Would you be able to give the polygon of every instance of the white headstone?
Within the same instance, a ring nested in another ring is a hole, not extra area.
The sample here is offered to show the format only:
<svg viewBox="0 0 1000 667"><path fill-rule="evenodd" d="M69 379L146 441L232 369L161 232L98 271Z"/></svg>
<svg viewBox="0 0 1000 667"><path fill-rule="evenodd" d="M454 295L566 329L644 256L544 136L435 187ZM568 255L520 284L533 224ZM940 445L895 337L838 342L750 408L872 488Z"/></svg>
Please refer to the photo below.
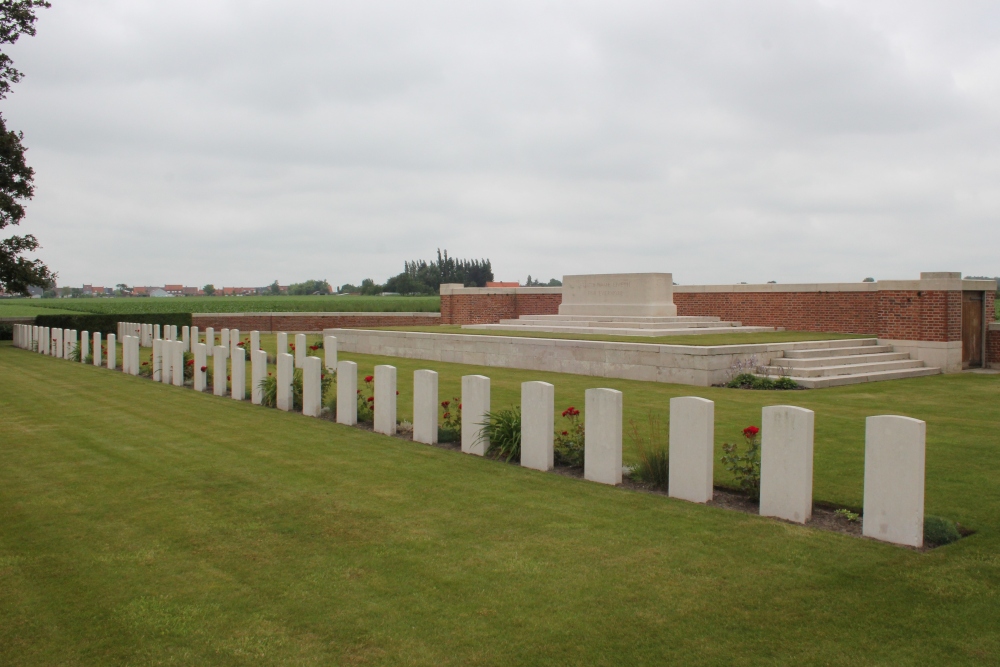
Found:
<svg viewBox="0 0 1000 667"><path fill-rule="evenodd" d="M251 352L251 393L252 403L256 405L262 404L263 400L263 388L261 385L267 376L267 356L266 351L258 349Z"/></svg>
<svg viewBox="0 0 1000 667"><path fill-rule="evenodd" d="M206 345L202 343L195 343L192 345L193 349L194 360L193 387L195 391L204 392L207 382L207 358Z"/></svg>
<svg viewBox="0 0 1000 667"><path fill-rule="evenodd" d="M183 326L181 339L183 343L183 351L186 352L190 351L190 345L191 337L190 339L191 329L189 326Z"/></svg>
<svg viewBox="0 0 1000 667"><path fill-rule="evenodd" d="M213 356L215 344L215 333L213 327L207 327L205 331L205 341L207 348L207 352L209 357Z"/></svg>
<svg viewBox="0 0 1000 667"><path fill-rule="evenodd" d="M154 327L154 338L157 339L161 339L162 341L161 329L161 325L159 324L155 324Z"/></svg>
<svg viewBox="0 0 1000 667"><path fill-rule="evenodd" d="M554 385L545 382L534 381L521 383L521 466L544 471L551 470L554 465Z"/></svg>
<svg viewBox="0 0 1000 667"><path fill-rule="evenodd" d="M117 365L116 360L117 355L116 338L116 334L109 334L107 340L107 369L115 370Z"/></svg>
<svg viewBox="0 0 1000 667"><path fill-rule="evenodd" d="M287 332L278 332L276 335L276 355L284 354L288 352Z"/></svg>
<svg viewBox="0 0 1000 667"><path fill-rule="evenodd" d="M804 523L811 518L812 504L814 415L813 411L798 407L778 405L765 407L762 411L760 500L760 515L779 518L798 523Z"/></svg>
<svg viewBox="0 0 1000 667"><path fill-rule="evenodd" d="M79 347L80 353L80 359L81 363L86 363L87 358L90 354L90 331L83 330L80 335Z"/></svg>
<svg viewBox="0 0 1000 667"><path fill-rule="evenodd" d="M233 350L231 360L231 395L234 400L245 400L246 388L246 353L243 347L236 346Z"/></svg>
<svg viewBox="0 0 1000 667"><path fill-rule="evenodd" d="M416 370L414 374L413 440L420 443L433 444L438 443L438 401L439 397L438 382L438 373L430 370ZM330 350L326 347L330 339L336 340L333 336L328 336L323 343L328 355Z"/></svg>
<svg viewBox="0 0 1000 667"><path fill-rule="evenodd" d="M319 357L308 356L303 363L303 386L302 411L305 416L319 417L322 405L322 395L321 383L322 365Z"/></svg>
<svg viewBox="0 0 1000 667"><path fill-rule="evenodd" d="M324 344L325 366L328 370L333 371L337 368L338 359L337 338L333 336L324 336Z"/></svg>
<svg viewBox="0 0 1000 667"><path fill-rule="evenodd" d="M390 435L396 434L397 394L397 370L394 366L384 365L377 365L374 370L374 432Z"/></svg>
<svg viewBox="0 0 1000 667"><path fill-rule="evenodd" d="M140 357L140 349L138 336L132 335L130 339L129 374L135 376L139 375Z"/></svg>
<svg viewBox="0 0 1000 667"><path fill-rule="evenodd" d="M230 330L228 328L224 328L221 330L220 341L220 346L224 348L224 353L228 358L231 344L230 334Z"/></svg>
<svg viewBox="0 0 1000 667"><path fill-rule="evenodd" d="M251 351L254 352L260 349L260 335L259 331L251 331Z"/></svg>
<svg viewBox="0 0 1000 667"><path fill-rule="evenodd" d="M173 376L172 357L171 353L173 341L167 339L161 340L160 349L161 353L160 372L159 380L166 385L172 383Z"/></svg>
<svg viewBox="0 0 1000 667"><path fill-rule="evenodd" d="M101 332L94 332L92 335L93 340L92 361L95 366L102 366L102 336Z"/></svg>
<svg viewBox="0 0 1000 667"><path fill-rule="evenodd" d="M239 347L240 339L240 333L239 329L230 329L230 358L234 354L237 347Z"/></svg>
<svg viewBox="0 0 1000 667"><path fill-rule="evenodd" d="M466 453L484 456L489 447L489 441L484 425L487 421L490 408L490 378L480 375L462 376L462 401L461 450Z"/></svg>
<svg viewBox="0 0 1000 667"><path fill-rule="evenodd" d="M349 361L339 361L337 368L337 402L336 419L339 424L353 425L357 424L358 387L357 364Z"/></svg>
<svg viewBox="0 0 1000 667"><path fill-rule="evenodd" d="M172 344L172 353L173 351L172 364L173 374L172 378L174 386L184 386L185 363L184 358L184 341L178 340Z"/></svg>
<svg viewBox="0 0 1000 667"><path fill-rule="evenodd" d="M864 486L863 535L879 540L916 547L923 547L925 479L925 450L926 422L906 417L885 415L867 417L866 423L865 468Z"/></svg>
<svg viewBox="0 0 1000 667"><path fill-rule="evenodd" d="M200 341L200 334L198 326L191 326L189 330L189 334L190 344L199 343ZM193 351L193 349L189 349L188 351Z"/></svg>
<svg viewBox="0 0 1000 667"><path fill-rule="evenodd" d="M606 484L620 485L622 478L622 392L605 388L586 389L585 396L585 432L584 479Z"/></svg>
<svg viewBox="0 0 1000 667"><path fill-rule="evenodd" d="M286 353L282 353L277 355L277 392L276 401L278 410L291 411L293 408L293 372L294 372L292 355Z"/></svg>
<svg viewBox="0 0 1000 667"><path fill-rule="evenodd" d="M669 443L668 496L702 504L711 501L713 497L714 453L714 402L702 397L674 397L670 400Z"/></svg>
<svg viewBox="0 0 1000 667"><path fill-rule="evenodd" d="M53 332L52 338L53 342L52 348L54 352L53 355L57 358L61 358L64 352L63 343L64 330L61 328L56 328Z"/></svg>
<svg viewBox="0 0 1000 667"><path fill-rule="evenodd" d="M224 346L220 345L215 347L213 354L213 394L216 396L225 396L228 390L226 350Z"/></svg>
<svg viewBox="0 0 1000 667"><path fill-rule="evenodd" d="M152 379L155 381L162 381L163 357L163 347L167 342L160 339L153 339L152 344L152 354L151 361Z"/></svg>
<svg viewBox="0 0 1000 667"><path fill-rule="evenodd" d="M306 336L305 334L296 334L294 340L294 350L295 364L297 368L302 368L307 351Z"/></svg>

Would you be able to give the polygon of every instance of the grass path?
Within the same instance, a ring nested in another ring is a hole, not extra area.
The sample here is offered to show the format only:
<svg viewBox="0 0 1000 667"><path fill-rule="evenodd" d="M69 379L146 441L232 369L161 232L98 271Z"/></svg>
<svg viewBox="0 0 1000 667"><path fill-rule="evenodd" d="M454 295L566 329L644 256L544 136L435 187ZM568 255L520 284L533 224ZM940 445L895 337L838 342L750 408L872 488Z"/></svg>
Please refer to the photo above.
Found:
<svg viewBox="0 0 1000 667"><path fill-rule="evenodd" d="M664 408L669 396L695 393L717 400L718 431L744 426L766 404L785 400L817 410L816 493L850 502L860 484L857 452L865 414L896 412L928 419L928 510L966 522L980 532L958 543L925 553L532 471L46 357L0 345L0 516L0 663L12 665L211 664L221 665L430 664L436 665L805 664L990 664L1000 653L1000 482L997 472L1000 382L996 376L958 375L781 395L601 380L624 391L627 409ZM595 384L596 378L490 369L496 404L508 400L522 379L550 379L562 401ZM445 387L474 368L435 363ZM403 390L415 361L396 359ZM370 366L386 359L342 354Z"/></svg>

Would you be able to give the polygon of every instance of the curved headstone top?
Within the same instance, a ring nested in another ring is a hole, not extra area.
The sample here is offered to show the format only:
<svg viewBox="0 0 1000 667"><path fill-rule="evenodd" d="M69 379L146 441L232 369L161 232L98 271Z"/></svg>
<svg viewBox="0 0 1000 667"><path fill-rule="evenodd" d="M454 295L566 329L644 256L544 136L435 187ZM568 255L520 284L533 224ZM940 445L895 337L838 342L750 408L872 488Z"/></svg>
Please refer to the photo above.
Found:
<svg viewBox="0 0 1000 667"><path fill-rule="evenodd" d="M657 316L676 317L677 309L672 300L673 284L671 273L628 273L618 274L567 275L563 277L562 302L559 308L559 315Z"/></svg>

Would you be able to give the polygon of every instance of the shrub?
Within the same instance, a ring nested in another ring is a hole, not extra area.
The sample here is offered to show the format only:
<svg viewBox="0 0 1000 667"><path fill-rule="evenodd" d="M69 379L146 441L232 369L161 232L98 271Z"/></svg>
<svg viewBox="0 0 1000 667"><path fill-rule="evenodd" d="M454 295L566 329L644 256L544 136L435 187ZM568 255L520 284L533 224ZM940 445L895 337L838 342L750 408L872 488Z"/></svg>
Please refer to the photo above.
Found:
<svg viewBox="0 0 1000 667"><path fill-rule="evenodd" d="M262 379L259 385L262 393L261 405L268 407L276 407L277 385L277 379L271 372L266 377Z"/></svg>
<svg viewBox="0 0 1000 667"><path fill-rule="evenodd" d="M638 456L638 464L632 469L631 476L635 479L664 490L668 489L669 453L667 442L663 437L659 417L650 411L647 418L649 429L648 437L642 434L636 422L630 418L627 434L635 446Z"/></svg>
<svg viewBox="0 0 1000 667"><path fill-rule="evenodd" d="M555 464L577 467L584 465L585 441L585 424L581 421L579 412L575 407L571 406L562 412L562 416L568 422L563 430L557 430L554 439L554 452Z"/></svg>
<svg viewBox="0 0 1000 667"><path fill-rule="evenodd" d="M734 476L740 489L754 500L759 500L760 494L760 449L759 428L751 425L744 429L742 433L747 451L741 453L739 445L726 443L723 447L724 454L722 460L724 465Z"/></svg>
<svg viewBox="0 0 1000 667"><path fill-rule="evenodd" d="M927 515L924 521L924 542L935 546L947 545L958 540L962 537L955 522L942 517Z"/></svg>
<svg viewBox="0 0 1000 667"><path fill-rule="evenodd" d="M176 325L179 331L183 326L190 326L192 322L191 313L144 313L98 314L91 313L38 315L35 319L36 326L46 326L52 328L65 328L95 332L100 332L105 335L112 333L117 333L117 325L119 321L129 321L139 323L170 325ZM148 304L150 300L143 299L141 303ZM172 298L164 301L174 301Z"/></svg>
<svg viewBox="0 0 1000 667"><path fill-rule="evenodd" d="M359 422L374 423L374 397L373 376L368 375L364 379L366 391L358 390L358 397L357 418Z"/></svg>
<svg viewBox="0 0 1000 667"><path fill-rule="evenodd" d="M854 523L860 521L860 514L857 513L845 508L840 508L842 509L838 509L833 513L837 516L845 518L848 521Z"/></svg>
<svg viewBox="0 0 1000 667"><path fill-rule="evenodd" d="M521 412L520 405L499 411L487 413L487 420L482 424L484 427L483 436L488 438L489 444L486 454L506 462L515 461L520 462L521 448Z"/></svg>
<svg viewBox="0 0 1000 667"><path fill-rule="evenodd" d="M791 390L800 387L792 379L786 376L775 380L768 377L762 377L749 373L741 373L727 383L725 387L732 388L763 390Z"/></svg>
<svg viewBox="0 0 1000 667"><path fill-rule="evenodd" d="M441 421L438 431L438 441L442 443L459 442L461 437L462 404L458 398L454 398L450 401L445 399L440 405L442 410ZM453 405L458 408L452 408Z"/></svg>
<svg viewBox="0 0 1000 667"><path fill-rule="evenodd" d="M73 345L69 354L67 358L71 361L80 362L81 349L78 343Z"/></svg>

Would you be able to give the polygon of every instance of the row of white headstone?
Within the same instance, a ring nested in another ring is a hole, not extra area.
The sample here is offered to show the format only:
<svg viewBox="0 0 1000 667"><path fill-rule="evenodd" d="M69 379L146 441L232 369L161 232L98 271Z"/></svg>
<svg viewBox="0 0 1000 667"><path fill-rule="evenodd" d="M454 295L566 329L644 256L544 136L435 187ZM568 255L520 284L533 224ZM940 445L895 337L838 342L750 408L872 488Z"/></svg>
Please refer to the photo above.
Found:
<svg viewBox="0 0 1000 667"><path fill-rule="evenodd" d="M87 331L77 332L77 330L42 327L31 325L17 324L14 329L14 344L18 347L54 357L71 359L79 349L79 361L86 363L89 357L94 366L102 366L102 334L98 331L91 334ZM107 366L110 370L116 368L116 355L115 334L109 334L107 341L108 345Z"/></svg>
<svg viewBox="0 0 1000 667"><path fill-rule="evenodd" d="M863 535L880 540L918 547L923 544L926 422L906 417L886 415L866 418ZM814 413L806 408L778 405L762 409L760 481L760 514L805 524L812 516ZM714 458L714 401L692 396L670 399L668 495L700 504L713 499ZM622 393L614 389L596 388L585 391L585 432L584 479L607 484L619 484L622 480ZM554 467L554 385L535 381L521 384L521 466L546 471ZM484 426L490 412L490 379L479 374L462 377L462 410L461 451L484 456L490 445ZM437 372L417 369L413 381L413 440L429 444L437 443L439 394ZM390 435L396 432L396 367L384 365L374 367L374 431ZM357 365L343 360L337 366L337 422L354 425L357 419Z"/></svg>
<svg viewBox="0 0 1000 667"><path fill-rule="evenodd" d="M886 415L866 418L863 535L880 540L918 547L923 543L926 423L909 417ZM812 512L814 413L798 406L766 406L762 411L760 481L760 514L799 523L810 520ZM678 397L670 400L668 495L701 504L713 499L714 457L714 402L700 397ZM337 360L337 338L324 336L325 360L305 354L305 334L296 335L294 356L287 352L287 333L278 333L276 407L291 411L293 368L303 368L303 415L320 417L323 367L337 374L336 421L351 426L357 424L358 368L355 362ZM585 392L585 480L618 485L622 480L622 392L596 387ZM554 385L535 381L521 384L521 466L545 471L554 468ZM237 330L223 330L222 345L214 345L214 331L206 329L206 343L194 342L194 390L207 389L207 357L214 346L213 391L219 397L227 394L226 357L232 359L230 396L237 400L245 400L245 353ZM479 375L463 376L461 451L483 456L490 446L484 427L490 411L490 378ZM434 445L438 437L438 374L430 370L414 371L413 440ZM379 364L374 373L374 431L390 436L397 430L397 368ZM153 379L183 386L183 355L189 340L198 341L197 329L184 327L183 340L153 339ZM15 345L60 357L67 340L76 341L75 331L15 325ZM267 353L259 348L259 333L251 332L252 403L262 403L262 384L267 372ZM126 327L123 339L123 372L138 375L139 349L144 331ZM115 335L108 335L108 368L114 368ZM94 365L100 365L100 333L93 334Z"/></svg>

